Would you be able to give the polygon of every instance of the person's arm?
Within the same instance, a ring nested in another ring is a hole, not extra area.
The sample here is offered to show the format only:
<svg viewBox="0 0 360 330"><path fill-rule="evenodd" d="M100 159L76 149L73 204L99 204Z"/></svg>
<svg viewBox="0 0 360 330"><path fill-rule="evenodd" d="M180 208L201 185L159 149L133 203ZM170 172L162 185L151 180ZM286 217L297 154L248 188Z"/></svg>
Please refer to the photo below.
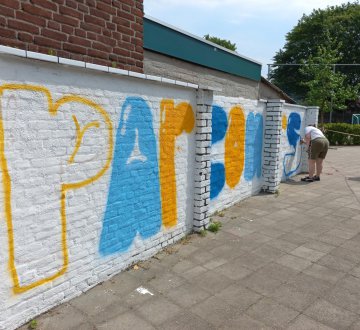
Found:
<svg viewBox="0 0 360 330"><path fill-rule="evenodd" d="M305 134L304 142L309 146L311 139L311 133L307 133L309 134Z"/></svg>

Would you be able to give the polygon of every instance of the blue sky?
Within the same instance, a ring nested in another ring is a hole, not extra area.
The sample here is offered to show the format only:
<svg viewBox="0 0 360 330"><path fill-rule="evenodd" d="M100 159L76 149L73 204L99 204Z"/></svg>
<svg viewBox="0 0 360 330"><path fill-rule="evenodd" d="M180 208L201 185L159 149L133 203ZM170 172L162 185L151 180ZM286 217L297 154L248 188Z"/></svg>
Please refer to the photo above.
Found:
<svg viewBox="0 0 360 330"><path fill-rule="evenodd" d="M238 53L262 63L262 75L267 76L267 63L273 63L273 55L284 46L286 34L295 26L303 14L309 14L315 9L344 3L348 1L330 0L215 0L144 0L144 10L145 14L153 17L198 36L202 37L206 34L229 40L236 43Z"/></svg>

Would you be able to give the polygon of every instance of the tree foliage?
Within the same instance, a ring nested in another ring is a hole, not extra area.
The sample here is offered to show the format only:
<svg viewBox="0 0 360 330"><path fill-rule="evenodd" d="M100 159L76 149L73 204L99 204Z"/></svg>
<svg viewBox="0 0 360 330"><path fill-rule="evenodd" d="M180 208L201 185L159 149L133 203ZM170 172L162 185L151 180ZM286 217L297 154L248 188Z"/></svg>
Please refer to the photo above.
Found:
<svg viewBox="0 0 360 330"><path fill-rule="evenodd" d="M309 105L315 105L320 107L321 117L321 122L323 123L323 116L324 112L331 112L333 109L342 110L346 108L346 101L357 98L360 84L354 86L346 83L346 75L340 72L336 72L333 63L337 63L340 60L339 51L341 44L336 42L327 34L327 41L324 46L318 46L315 55L310 55L306 61L302 61L303 66L301 66L299 70L305 79L302 83L302 85L308 88L305 98L305 103Z"/></svg>
<svg viewBox="0 0 360 330"><path fill-rule="evenodd" d="M221 46L230 50L235 51L236 51L237 48L235 43L233 43L229 40L223 39L217 37L211 36L208 34L204 36L205 39Z"/></svg>
<svg viewBox="0 0 360 330"><path fill-rule="evenodd" d="M314 10L310 15L303 15L296 26L286 35L286 43L283 49L279 50L274 57L274 63L283 64L293 64L307 62L309 58L318 56L318 47L326 47L328 42L328 35L330 35L331 39L338 42L337 63L352 64L360 64L360 7L359 0L339 6L334 6L323 9ZM306 77L306 72L302 71L299 66L276 66L271 75L271 81L281 88L292 97L301 103L305 100L307 93L312 86L303 82L309 77ZM357 85L360 81L360 66L336 66L336 71L345 75L344 83L353 86Z"/></svg>

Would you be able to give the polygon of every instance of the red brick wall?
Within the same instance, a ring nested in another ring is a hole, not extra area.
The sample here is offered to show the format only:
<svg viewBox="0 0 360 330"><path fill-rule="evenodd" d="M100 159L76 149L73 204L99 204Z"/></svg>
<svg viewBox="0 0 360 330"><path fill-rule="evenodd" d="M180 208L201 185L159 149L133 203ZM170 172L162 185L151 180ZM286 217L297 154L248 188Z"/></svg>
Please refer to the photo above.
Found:
<svg viewBox="0 0 360 330"><path fill-rule="evenodd" d="M27 50L78 60L139 72L143 72L143 0L0 0L0 44Z"/></svg>

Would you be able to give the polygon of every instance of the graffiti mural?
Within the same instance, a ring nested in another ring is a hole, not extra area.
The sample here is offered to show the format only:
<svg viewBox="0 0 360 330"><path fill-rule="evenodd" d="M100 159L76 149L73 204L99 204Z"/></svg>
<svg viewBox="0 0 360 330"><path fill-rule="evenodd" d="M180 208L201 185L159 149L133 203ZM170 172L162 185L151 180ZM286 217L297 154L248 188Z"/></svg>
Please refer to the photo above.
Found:
<svg viewBox="0 0 360 330"><path fill-rule="evenodd" d="M146 101L138 97L128 97L122 106L119 125L117 132L107 205L104 217L100 241L99 250L102 255L107 255L117 252L124 252L129 248L137 234L146 239L157 233L161 226L161 205L156 141L153 128L153 120L151 111ZM136 202L129 203L129 198Z"/></svg>
<svg viewBox="0 0 360 330"><path fill-rule="evenodd" d="M229 127L225 139L225 164L226 182L230 188L234 188L239 182L243 171L244 163L244 147L245 133L244 135L245 119L243 110L240 106L235 106L230 110L229 117Z"/></svg>
<svg viewBox="0 0 360 330"><path fill-rule="evenodd" d="M191 105L185 101L175 105L174 100L165 99L160 102L160 140L159 165L157 155L157 148L153 125L153 119L149 105L145 100L139 97L128 97L122 107L119 126L117 133L108 200L101 234L99 250L102 255L109 255L114 253L127 251L138 233L142 239L146 239L159 232L162 224L166 227L171 227L177 224L177 209L175 159L175 139L184 132L188 133L192 132L195 120ZM128 196L136 202L129 203Z"/></svg>
<svg viewBox="0 0 360 330"><path fill-rule="evenodd" d="M176 137L180 136L183 132L191 133L194 127L195 121L194 113L190 104L186 102L182 102L175 106L174 101L166 99L160 103L160 118L161 122L160 129L160 179L161 187L162 209L162 221L165 227L171 227L177 225L177 209L176 186L175 159L175 147Z"/></svg>
<svg viewBox="0 0 360 330"><path fill-rule="evenodd" d="M21 293L46 283L52 281L65 273L69 263L69 256L67 238L67 224L66 203L67 193L71 190L82 188L94 182L103 176L110 166L113 150L112 123L106 111L100 106L91 100L75 95L64 96L55 101L47 88L41 86L18 84L5 84L0 86L1 111L0 126L0 163L2 176L4 211L7 228L9 257L8 265L13 283L13 293ZM106 137L106 144L103 148L105 162L93 174L81 180L70 182L63 182L60 177L53 168L57 168L58 173L62 173L60 160L49 147L46 154L41 145L48 143L48 133L52 122L66 109L71 112L81 108L98 114L99 120L88 123L82 129L76 114L71 115L75 124L76 138L75 146L67 162L70 165L74 164L85 135L91 128L101 130ZM25 232L20 229L25 216L27 221L31 218L35 224L43 219L46 226L46 220L56 221L61 229L57 234L58 245L55 239L50 239L44 242L45 246L39 246L38 255L53 253L52 262L49 266L36 260L31 261L32 269L26 267L32 257L27 255L29 247L33 247L32 228L28 227ZM32 152L30 172L34 177L26 177L26 171L20 165L29 161L30 154L18 156L22 161L16 161L16 147L29 144L28 139L33 137L36 143L32 144L33 150L26 149L27 154ZM26 185L37 185L42 195L27 194ZM19 123L20 129L10 129L13 122ZM19 204L13 209L14 203L18 203L20 197L22 201L23 209ZM27 117L39 120L40 124L30 120L26 121ZM23 99L28 100L24 104Z"/></svg>
<svg viewBox="0 0 360 330"><path fill-rule="evenodd" d="M218 142L223 140L226 134L228 125L227 116L225 110L221 107L213 104L212 109L212 147ZM221 162L215 162L211 161L211 169L210 192L210 198L212 199L219 195L225 184L225 165Z"/></svg>
<svg viewBox="0 0 360 330"><path fill-rule="evenodd" d="M246 122L245 160L245 169L244 176L247 181L251 181L256 174L256 178L260 178L262 174L262 159L263 137L263 118L261 114L256 114L256 115L252 112L248 114Z"/></svg>
<svg viewBox="0 0 360 330"><path fill-rule="evenodd" d="M299 144L300 138L300 132L302 120L300 114L296 112L291 112L288 118L286 125L284 123L284 115L283 118L283 122L282 126L285 131L286 128L286 135L288 144L290 147L290 152L285 153L283 160L283 166L284 176L287 178L294 174L299 168L301 163L302 149Z"/></svg>
<svg viewBox="0 0 360 330"><path fill-rule="evenodd" d="M214 105L212 111L212 146L216 145L224 140L224 162L212 160L211 165L210 190L210 198L213 199L219 195L226 183L229 188L233 189L238 185L243 174L246 181L251 181L255 177L260 178L262 174L262 157L263 135L263 116L259 113L255 114L251 111L245 119L245 110L240 106L235 106L231 107L228 118L225 110L218 105Z"/></svg>

